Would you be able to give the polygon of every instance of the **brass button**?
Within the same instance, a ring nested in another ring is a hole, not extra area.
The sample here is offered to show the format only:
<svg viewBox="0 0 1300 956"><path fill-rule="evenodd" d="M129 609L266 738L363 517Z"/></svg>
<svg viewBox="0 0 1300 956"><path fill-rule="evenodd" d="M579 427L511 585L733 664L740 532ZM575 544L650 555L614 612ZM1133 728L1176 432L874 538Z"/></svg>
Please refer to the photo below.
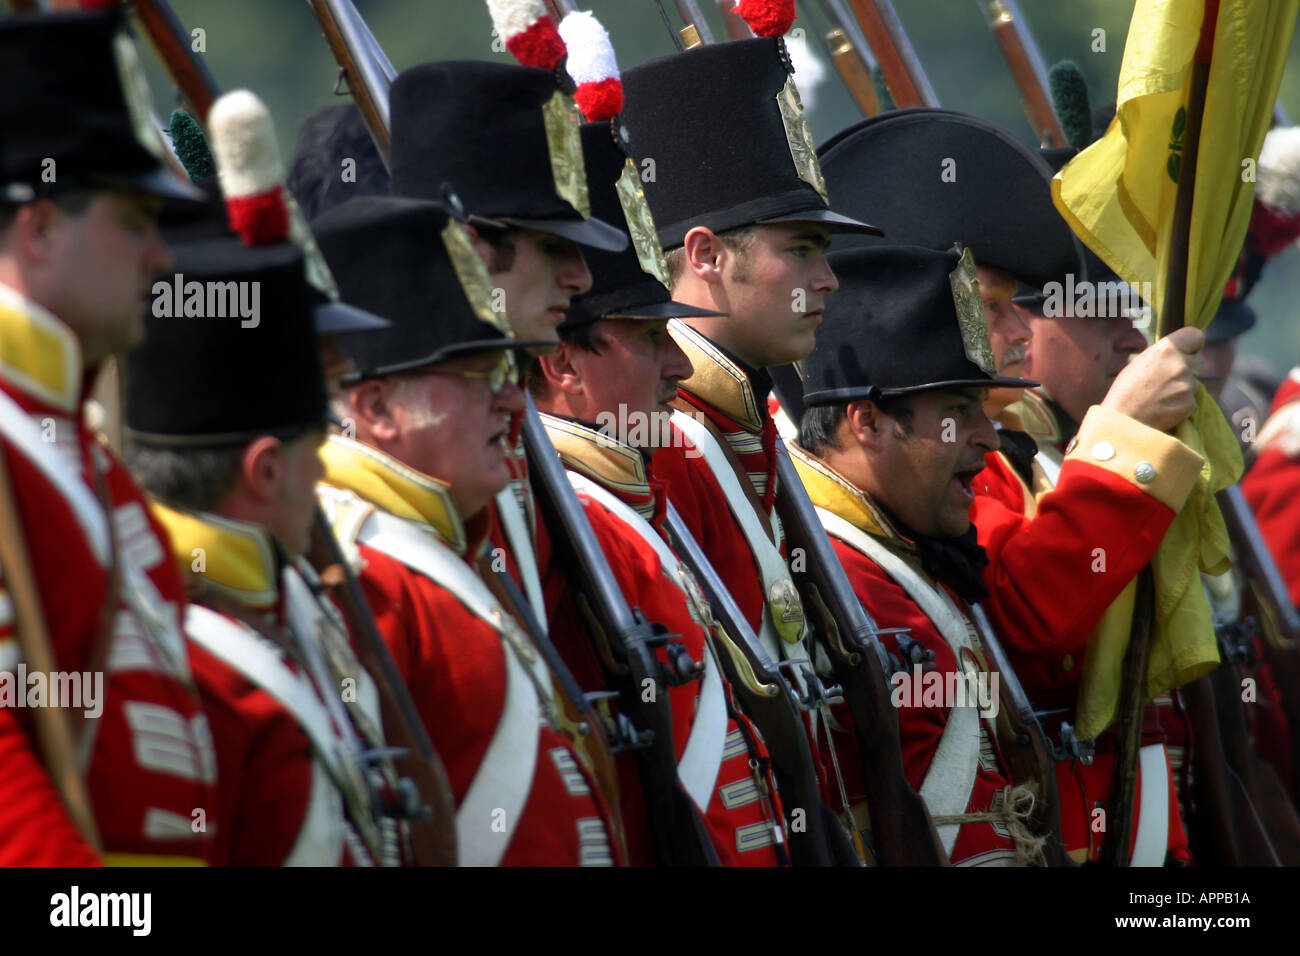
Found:
<svg viewBox="0 0 1300 956"><path fill-rule="evenodd" d="M1154 480L1156 476L1156 467L1147 461L1138 461L1134 467L1134 476L1139 483L1146 484Z"/></svg>
<svg viewBox="0 0 1300 956"><path fill-rule="evenodd" d="M1116 456L1116 451L1112 443L1103 440L1096 443L1092 446L1091 455L1095 460L1104 462L1112 459Z"/></svg>

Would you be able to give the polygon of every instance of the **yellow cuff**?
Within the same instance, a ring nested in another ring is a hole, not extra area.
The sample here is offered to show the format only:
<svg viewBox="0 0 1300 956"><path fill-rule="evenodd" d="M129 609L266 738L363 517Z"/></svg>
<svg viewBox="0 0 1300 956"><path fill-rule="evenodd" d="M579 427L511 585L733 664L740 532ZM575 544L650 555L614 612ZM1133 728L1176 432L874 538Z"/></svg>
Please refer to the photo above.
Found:
<svg viewBox="0 0 1300 956"><path fill-rule="evenodd" d="M1195 484L1204 463L1202 456L1172 436L1149 427L1123 414L1102 406L1094 406L1089 409L1065 459L1084 461L1105 469L1125 479L1176 512L1180 511Z"/></svg>

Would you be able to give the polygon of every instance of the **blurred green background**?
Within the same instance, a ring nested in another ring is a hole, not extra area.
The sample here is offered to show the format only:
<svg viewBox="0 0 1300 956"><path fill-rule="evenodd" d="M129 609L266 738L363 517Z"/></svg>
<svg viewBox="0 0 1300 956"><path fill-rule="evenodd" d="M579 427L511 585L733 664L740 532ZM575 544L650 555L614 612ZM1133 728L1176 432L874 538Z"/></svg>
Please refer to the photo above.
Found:
<svg viewBox="0 0 1300 956"><path fill-rule="evenodd" d="M222 89L249 87L266 100L278 125L282 150L288 161L299 122L316 106L338 101L333 94L337 70L306 0L172 0L173 9L187 29L204 29L207 61ZM943 107L974 113L1033 141L1016 89L976 0L894 0L894 5ZM455 58L510 59L508 53L493 53L490 20L484 0L356 0L356 5L398 71L424 61ZM1020 9L1047 66L1063 58L1076 61L1087 77L1094 106L1112 103L1133 3L1126 0L1019 0ZM1281 372L1300 361L1300 253L1294 246L1271 263L1250 299L1262 321L1240 342L1240 351L1266 358ZM825 29L818 6L800 1L795 29L805 29L808 49L817 61L796 74L817 142L861 117L829 62L821 38ZM674 50L655 0L590 0L577 6L595 13L610 33L621 68ZM1279 101L1292 120L1300 123L1300 36L1293 36ZM154 97L163 114L176 103L176 91L150 52L145 50ZM713 0L699 0L718 37L724 36L719 12ZM1093 52L1093 30L1105 30L1105 52ZM671 0L663 3L674 17Z"/></svg>

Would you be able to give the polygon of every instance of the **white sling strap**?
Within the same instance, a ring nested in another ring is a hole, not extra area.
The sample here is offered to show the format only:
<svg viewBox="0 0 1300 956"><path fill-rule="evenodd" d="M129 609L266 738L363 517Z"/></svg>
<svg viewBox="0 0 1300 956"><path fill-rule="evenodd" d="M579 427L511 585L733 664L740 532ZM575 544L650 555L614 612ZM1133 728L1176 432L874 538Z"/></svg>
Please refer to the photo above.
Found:
<svg viewBox="0 0 1300 956"><path fill-rule="evenodd" d="M719 666L713 655L709 642L705 641L704 669L698 703L687 744L678 763L678 775L685 789L702 812L707 811L721 767L727 732L727 715ZM671 578L688 604L693 600L690 591L681 578L682 568L681 562L649 522L631 507L607 489L585 476L573 471L567 471L568 479L576 491L594 499L617 516L655 550L665 574Z"/></svg>
<svg viewBox="0 0 1300 956"><path fill-rule="evenodd" d="M497 510L507 539L519 568L525 593L539 627L545 632L547 625L547 615L532 536L529 529L525 510L515 493L513 480L496 497ZM526 481L522 483L524 493L529 493Z"/></svg>
<svg viewBox="0 0 1300 956"><path fill-rule="evenodd" d="M505 613L480 577L430 531L413 522L376 510L368 516L357 534L357 540L392 557L450 591L470 611L493 627L502 641L506 673L505 704L488 749L457 812L457 835L462 866L496 866L503 859L527 802L536 770L542 712L534 679L544 688L550 686L550 675L537 652L530 656L535 678L530 679L519 651L500 630Z"/></svg>
<svg viewBox="0 0 1300 956"><path fill-rule="evenodd" d="M1139 812L1132 858L1129 865L1136 867L1158 867L1164 865L1168 843L1169 809L1168 779L1164 745L1157 744L1142 747L1139 752L1140 784Z"/></svg>
<svg viewBox="0 0 1300 956"><path fill-rule="evenodd" d="M706 462L717 480L758 565L765 597L772 594L774 585L790 578L789 567L751 506L748 498L724 450L709 430L692 415L677 410L672 413L671 420L703 454ZM802 634L797 642L787 643L777 632L771 618L771 609L769 604L765 609L758 637L774 663L792 657L812 661ZM808 690L801 668L795 667L791 673L801 695L807 698ZM776 529L774 519L770 524Z"/></svg>
<svg viewBox="0 0 1300 956"><path fill-rule="evenodd" d="M977 775L980 750L980 721L977 703L966 699L963 706L952 707L920 792L932 816L962 814L967 811ZM826 531L864 554L879 566L907 592L934 624L957 658L959 666L967 659L962 650L973 650L966 619L939 588L932 587L901 559L875 538L833 512L817 507L816 511ZM936 828L947 852L951 855L961 824L946 824Z"/></svg>

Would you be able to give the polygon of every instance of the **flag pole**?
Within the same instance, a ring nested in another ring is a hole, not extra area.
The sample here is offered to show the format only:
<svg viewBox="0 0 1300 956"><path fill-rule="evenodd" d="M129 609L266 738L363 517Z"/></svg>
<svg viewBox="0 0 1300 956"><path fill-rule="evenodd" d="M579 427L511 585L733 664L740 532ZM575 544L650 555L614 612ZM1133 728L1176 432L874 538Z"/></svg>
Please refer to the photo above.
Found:
<svg viewBox="0 0 1300 956"><path fill-rule="evenodd" d="M1154 578L1151 565L1145 566L1137 578L1132 632L1123 662L1118 731L1112 777L1110 817L1106 841L1101 851L1101 862L1115 866L1129 866L1138 755L1146 698L1147 673L1154 627ZM1206 0L1199 43L1192 66L1186 118L1186 144L1179 162L1164 302L1158 320L1158 338L1186 325L1188 262L1198 151L1220 0Z"/></svg>

